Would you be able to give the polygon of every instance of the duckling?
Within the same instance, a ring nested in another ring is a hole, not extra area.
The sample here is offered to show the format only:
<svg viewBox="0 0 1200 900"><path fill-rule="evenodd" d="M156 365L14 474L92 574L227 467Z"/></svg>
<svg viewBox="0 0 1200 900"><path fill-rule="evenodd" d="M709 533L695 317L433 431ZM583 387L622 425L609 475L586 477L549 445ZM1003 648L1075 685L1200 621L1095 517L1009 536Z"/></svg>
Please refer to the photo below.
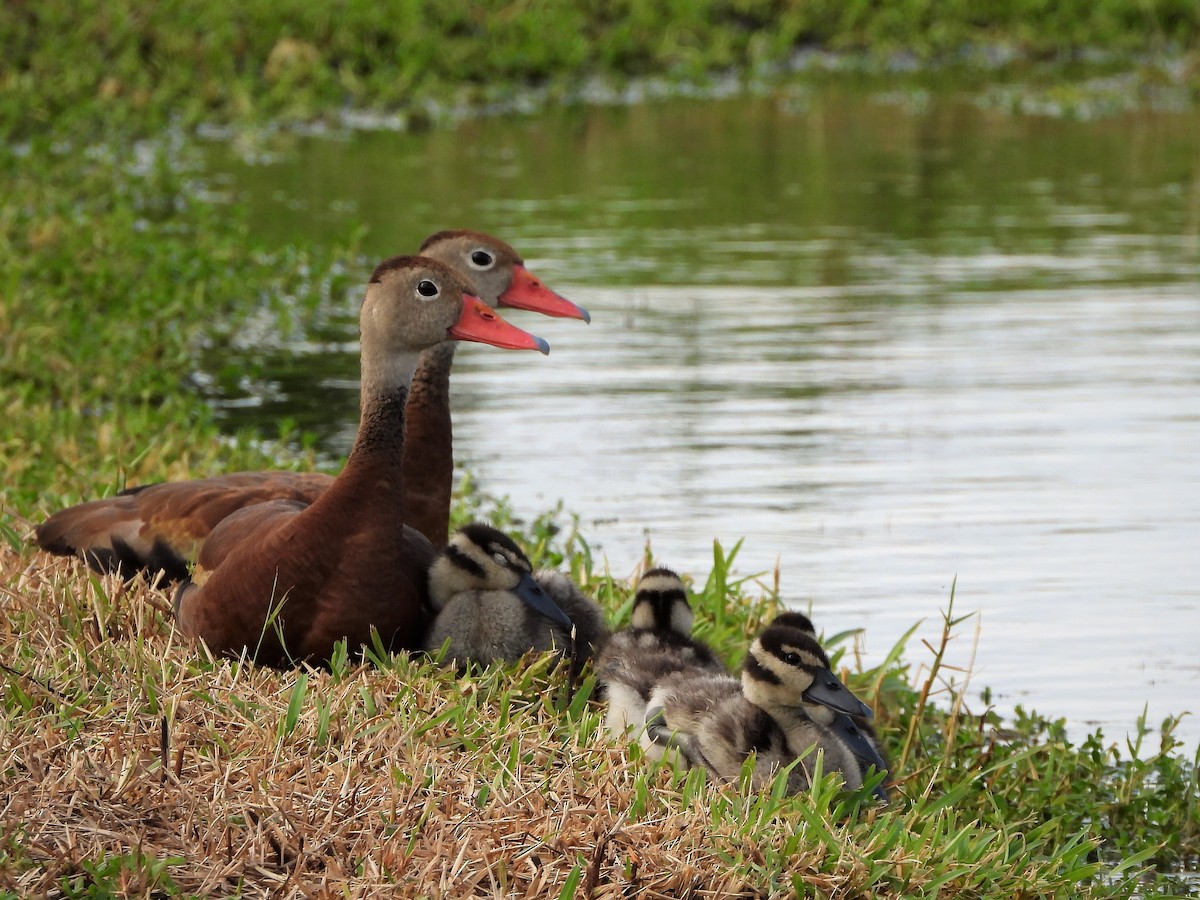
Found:
<svg viewBox="0 0 1200 900"><path fill-rule="evenodd" d="M562 574L547 569L534 573L527 557L513 540L498 529L475 522L459 530L432 564L429 574L429 594L436 616L423 644L432 653L448 643L447 659L453 659L462 667L471 662L482 665L495 661L514 662L530 651L556 650L571 659L572 678L608 635L601 609Z"/></svg>
<svg viewBox="0 0 1200 900"><path fill-rule="evenodd" d="M779 770L799 760L788 774L787 790L793 794L810 786L818 750L824 755L824 771L840 771L847 789L860 789L863 776L857 758L838 734L813 720L805 709L812 696L832 692L827 658L813 637L791 625L773 623L750 645L739 682L731 677L696 679L684 673L669 676L656 685L649 698L645 730L652 740L680 751L690 766L703 766L721 779L736 780L748 756L756 754L751 783L756 789L765 786ZM842 687L849 700L839 699L841 706L860 714L865 706Z"/></svg>
<svg viewBox="0 0 1200 900"><path fill-rule="evenodd" d="M879 771L888 772L890 767L876 732L868 720L873 718L873 711L868 708L866 714L856 714L829 704L810 693L809 699L818 699L814 702L805 703L805 710L813 720L830 729L849 747L859 761L861 772L865 776L872 765ZM815 626L806 615L795 611L788 611L777 616L773 623L797 628L816 640ZM876 790L876 794L886 802L889 798L882 783ZM839 680L836 688L831 688L829 692L837 697L837 689L846 690Z"/></svg>
<svg viewBox="0 0 1200 900"><path fill-rule="evenodd" d="M606 726L612 735L619 737L634 729L641 729L645 718L646 702L654 685L668 674L684 671L694 674L720 673L728 677L724 666L708 646L691 636L694 616L687 599L686 589L678 574L666 567L646 571L637 584L630 626L614 634L597 656L596 669L607 700ZM648 740L645 745L651 755L660 756L663 748Z"/></svg>

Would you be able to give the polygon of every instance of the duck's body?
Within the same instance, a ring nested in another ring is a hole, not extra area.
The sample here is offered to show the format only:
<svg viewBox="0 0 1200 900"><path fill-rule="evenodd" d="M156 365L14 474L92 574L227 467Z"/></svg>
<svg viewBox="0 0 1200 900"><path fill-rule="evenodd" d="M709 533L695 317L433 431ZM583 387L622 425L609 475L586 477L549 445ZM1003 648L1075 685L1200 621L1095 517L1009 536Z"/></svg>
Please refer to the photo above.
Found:
<svg viewBox="0 0 1200 900"><path fill-rule="evenodd" d="M526 556L506 534L477 522L458 531L430 569L430 599L436 615L425 641L426 649L435 653L446 647L446 659L464 667L470 662L482 666L494 662L514 663L529 652L555 651L571 659L573 671L590 659L607 634L601 609L562 574L547 569L534 573Z"/></svg>
<svg viewBox="0 0 1200 900"><path fill-rule="evenodd" d="M184 580L213 529L228 516L248 506L272 500L289 500L311 505L334 481L334 475L261 470L235 473L202 479L137 486L110 498L82 503L57 512L36 528L36 540L41 548L57 555L79 555L93 568L130 577L140 571L151 577L160 571L168 581ZM406 524L426 537L436 550L446 544L453 482L453 463L449 381L457 341L444 341L421 352L411 383L406 411L403 496ZM443 262L468 277L479 295L487 304L538 311L548 315L589 319L586 311L553 293L531 275L514 249L497 238L474 231L445 231L432 235L421 245L421 255Z"/></svg>
<svg viewBox="0 0 1200 900"><path fill-rule="evenodd" d="M645 719L646 705L653 687L669 675L685 672L691 677L715 674L726 675L724 665L707 645L692 637L693 614L687 599L686 588L677 574L669 569L658 568L646 571L637 585L630 626L612 635L597 657L596 668L607 702L606 727L614 737L641 730ZM661 747L645 739L642 744L651 755L661 755Z"/></svg>
<svg viewBox="0 0 1200 900"><path fill-rule="evenodd" d="M259 662L275 666L328 660L337 642L344 639L352 650L371 643L374 630L386 649L418 646L427 624L427 571L435 552L425 535L404 527L404 434L407 393L420 351L448 339L462 338L513 348L545 349L545 343L507 324L468 292L466 282L449 267L422 257L398 257L383 262L373 273L360 315L362 369L361 418L356 440L342 473L310 504L280 499L247 507L219 522L203 546L192 579L181 584L174 601L179 627L184 634L204 640L214 652L235 656L246 653Z"/></svg>
<svg viewBox="0 0 1200 900"><path fill-rule="evenodd" d="M382 646L390 650L414 649L428 622L427 571L436 553L426 537L413 529L395 527L394 512L401 500L394 480L374 454L359 454L352 470L349 462L335 483L310 504L277 499L241 509L220 522L203 547L192 579L181 582L175 601L176 620L182 633L202 639L216 653L238 657L244 652L260 664L282 667L302 662L319 663L328 660L337 641L345 640L349 649L373 645L372 630L378 633Z"/></svg>
<svg viewBox="0 0 1200 900"><path fill-rule="evenodd" d="M647 710L647 734L662 746L678 748L691 766L703 766L719 778L734 782L753 753L752 787L764 787L781 770L795 762L787 777L788 792L804 790L811 784L818 753L823 757L824 772L839 771L848 789L862 787L861 769L853 752L837 734L813 720L805 709L817 684L829 687L828 661L819 645L805 633L787 625L772 624L755 640L747 654L740 682L732 678L702 680L676 674L663 680L652 691ZM849 699L835 701L859 714L866 708L846 690ZM825 691L817 687L816 695L827 696Z"/></svg>

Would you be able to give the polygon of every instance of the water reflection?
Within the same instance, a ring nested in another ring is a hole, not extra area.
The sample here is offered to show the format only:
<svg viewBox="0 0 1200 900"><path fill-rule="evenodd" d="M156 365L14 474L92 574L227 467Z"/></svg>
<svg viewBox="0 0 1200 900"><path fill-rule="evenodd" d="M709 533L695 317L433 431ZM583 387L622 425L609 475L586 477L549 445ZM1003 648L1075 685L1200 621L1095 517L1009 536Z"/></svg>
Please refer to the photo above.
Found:
<svg viewBox="0 0 1200 900"><path fill-rule="evenodd" d="M564 499L619 576L631 572L648 537L660 559L703 577L711 564L711 541L746 539L738 563L743 574L781 568L781 590L831 632L863 625L867 655L878 658L916 618L937 616L957 575L957 609L983 611L975 684L993 686L1004 710L1018 701L1120 734L1150 701L1152 719L1194 707L1200 617L1200 127L1192 114L1135 113L1087 123L1006 116L966 98L934 93L916 108L848 90L799 88L772 97L565 111L533 119L477 121L426 135L364 134L340 142L300 140L274 166L246 168L223 147L214 149L212 169L249 198L256 226L269 241L329 240L365 220L373 256L413 247L431 230L464 224L498 232L522 249L540 276L593 311L593 324L520 320L552 341L550 358L517 360L486 348L465 347L455 365L455 423L458 460L526 515ZM258 424L269 434L282 413L315 431L330 453L344 453L356 422L353 300L338 300L336 313L292 344L247 350L263 363L252 406L227 408L230 424ZM221 395L236 401L236 384L217 380ZM969 659L968 633L956 649L958 662ZM299 202L309 215L279 214Z"/></svg>

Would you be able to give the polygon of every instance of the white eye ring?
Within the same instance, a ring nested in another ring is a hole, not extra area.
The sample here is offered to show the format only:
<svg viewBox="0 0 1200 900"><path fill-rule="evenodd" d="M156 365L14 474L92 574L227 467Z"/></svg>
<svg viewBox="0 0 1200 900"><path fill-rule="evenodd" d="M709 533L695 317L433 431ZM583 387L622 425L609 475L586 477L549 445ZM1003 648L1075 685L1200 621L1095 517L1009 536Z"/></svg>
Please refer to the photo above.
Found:
<svg viewBox="0 0 1200 900"><path fill-rule="evenodd" d="M421 279L416 286L416 292L421 299L430 300L437 298L441 292L439 286L433 281L429 279Z"/></svg>
<svg viewBox="0 0 1200 900"><path fill-rule="evenodd" d="M495 264L495 256L490 252L482 248L476 248L469 253L468 257L468 261L472 268L479 270L486 270L492 268Z"/></svg>

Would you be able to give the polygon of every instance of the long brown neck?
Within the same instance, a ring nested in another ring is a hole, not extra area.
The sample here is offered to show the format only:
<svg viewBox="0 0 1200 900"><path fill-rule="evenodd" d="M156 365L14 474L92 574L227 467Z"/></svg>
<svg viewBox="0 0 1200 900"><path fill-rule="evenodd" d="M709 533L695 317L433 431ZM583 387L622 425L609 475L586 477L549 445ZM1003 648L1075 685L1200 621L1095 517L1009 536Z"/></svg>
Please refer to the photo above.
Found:
<svg viewBox="0 0 1200 900"><path fill-rule="evenodd" d="M387 394L374 397L362 406L359 430L349 457L378 455L398 462L402 460L405 444L405 412L410 391L406 388L399 388Z"/></svg>
<svg viewBox="0 0 1200 900"><path fill-rule="evenodd" d="M447 544L453 479L452 427L449 392L450 372L458 341L447 341L426 350L421 354L413 379L406 409L403 462L405 475L403 495L404 522L427 537L437 551Z"/></svg>
<svg viewBox="0 0 1200 900"><path fill-rule="evenodd" d="M360 422L356 439L341 474L319 500L324 506L346 502L350 504L345 511L350 515L366 515L368 509L383 510L396 527L385 529L400 535L405 513L403 502L405 427L405 410L417 358L415 353L377 360L364 349L361 381Z"/></svg>

